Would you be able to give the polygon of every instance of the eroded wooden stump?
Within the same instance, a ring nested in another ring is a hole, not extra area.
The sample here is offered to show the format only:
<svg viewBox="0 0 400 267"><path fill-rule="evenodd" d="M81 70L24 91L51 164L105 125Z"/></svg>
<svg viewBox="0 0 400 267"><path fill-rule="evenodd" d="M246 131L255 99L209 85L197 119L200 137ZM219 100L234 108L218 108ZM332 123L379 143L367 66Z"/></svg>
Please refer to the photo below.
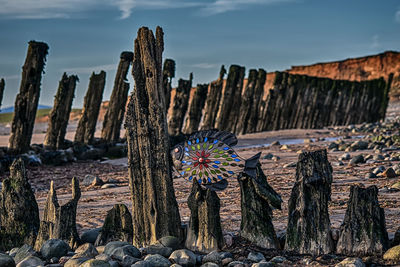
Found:
<svg viewBox="0 0 400 267"><path fill-rule="evenodd" d="M97 121L102 99L105 83L106 74L103 70L98 74L92 73L89 84L87 92L84 98L84 103L81 117L78 124L74 140L80 143L91 144L93 140Z"/></svg>
<svg viewBox="0 0 400 267"><path fill-rule="evenodd" d="M54 104L49 116L49 123L47 131L44 142L44 146L55 149L63 149L64 147L65 136L72 106L73 99L76 86L76 82L79 81L78 77L75 75L68 76L65 72L59 84L59 86L54 100Z"/></svg>
<svg viewBox="0 0 400 267"><path fill-rule="evenodd" d="M202 111L204 107L207 95L209 85L207 84L198 84L192 97L190 98L188 110L185 121L183 130L181 131L185 134L191 134L197 131L199 127L200 122L202 115Z"/></svg>
<svg viewBox="0 0 400 267"><path fill-rule="evenodd" d="M282 209L281 208L282 199L268 183L266 177L261 168L261 164L259 163L256 170L257 176L255 179L243 173L240 174L238 178L241 192L241 230L240 235L258 246L269 249L279 249L279 243L272 222L272 208Z"/></svg>
<svg viewBox="0 0 400 267"><path fill-rule="evenodd" d="M127 81L127 75L128 71L133 59L133 53L125 51L121 53L120 60L115 78L114 85L112 93L110 97L109 105L105 114L101 136L102 139L109 143L117 142L120 138L120 133L121 127L123 120L128 96L129 88L129 84Z"/></svg>
<svg viewBox="0 0 400 267"><path fill-rule="evenodd" d="M95 246L100 246L105 245L109 242L114 241L124 241L132 243L133 237L133 231L132 218L131 214L125 204L115 204L112 209L108 211L103 225L95 243Z"/></svg>
<svg viewBox="0 0 400 267"><path fill-rule="evenodd" d="M6 251L12 248L21 246L27 244L32 246L34 245L39 228L39 209L33 192L27 178L23 160L21 159L17 159L12 164L10 168L10 176L4 179L0 199L0 250Z"/></svg>
<svg viewBox="0 0 400 267"><path fill-rule="evenodd" d="M4 92L5 86L5 82L3 78L0 80L0 108L2 103Z"/></svg>
<svg viewBox="0 0 400 267"><path fill-rule="evenodd" d="M163 33L161 28L157 27L155 39L152 31L145 27L139 29L135 43L133 65L133 75L136 86L130 98L127 111L125 128L127 132L128 149L129 181L132 200L133 242L138 247L148 246L164 236L174 236L181 239L181 225L178 207L174 192L170 163L170 152L165 105L165 96L162 81L162 71Z"/></svg>
<svg viewBox="0 0 400 267"><path fill-rule="evenodd" d="M194 180L191 192L188 198L188 205L191 212L185 245L189 249L195 251L206 253L216 250L222 249L224 242L220 218L220 200L216 192L209 189L203 189L196 180L195 182Z"/></svg>
<svg viewBox="0 0 400 267"><path fill-rule="evenodd" d="M334 244L331 235L330 221L328 210L328 204L331 196L332 168L328 160L326 150L321 150L312 152L305 152L299 155L296 172L296 181L289 200L289 214L286 238L285 249L291 251L303 254L321 255L330 253L334 251Z"/></svg>
<svg viewBox="0 0 400 267"><path fill-rule="evenodd" d="M77 207L81 194L78 179L74 177L72 180L72 199L63 205L59 205L53 181L51 181L50 190L46 202L46 204L43 215L43 219L40 223L40 229L35 245L35 250L39 251L44 242L49 239L61 239L68 243L72 249L77 248L80 244L80 239L76 227L76 215Z"/></svg>
<svg viewBox="0 0 400 267"><path fill-rule="evenodd" d="M18 154L27 152L29 149L33 131L37 108L39 102L41 81L42 75L44 68L47 54L49 48L47 44L42 42L30 41L26 58L23 68L20 89L15 101L14 112L11 129L11 133L8 146L11 152Z"/></svg>
<svg viewBox="0 0 400 267"><path fill-rule="evenodd" d="M170 105L171 92L172 88L172 80L175 76L175 61L171 59L165 59L163 67L163 85L165 97L165 106L167 113Z"/></svg>
<svg viewBox="0 0 400 267"><path fill-rule="evenodd" d="M337 247L337 252L341 254L357 256L381 256L388 248L388 234L386 229L384 209L379 206L378 197L378 188L375 186L371 186L367 188L363 188L353 185L350 189L350 195L344 220L341 226Z"/></svg>

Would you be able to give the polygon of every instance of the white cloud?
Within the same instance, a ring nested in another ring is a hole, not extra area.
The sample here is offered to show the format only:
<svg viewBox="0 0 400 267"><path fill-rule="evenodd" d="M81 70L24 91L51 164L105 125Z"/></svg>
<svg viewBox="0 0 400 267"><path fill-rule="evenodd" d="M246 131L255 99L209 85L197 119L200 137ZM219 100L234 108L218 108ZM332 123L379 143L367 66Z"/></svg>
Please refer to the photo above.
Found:
<svg viewBox="0 0 400 267"><path fill-rule="evenodd" d="M400 23L400 10L399 8L395 14L395 21L399 23Z"/></svg>
<svg viewBox="0 0 400 267"><path fill-rule="evenodd" d="M264 5L296 1L298 0L215 0L211 1L197 0L84 0L86 1L78 0L0 0L0 16L6 18L29 19L70 18L78 13L92 11L96 9L109 8L117 8L121 13L120 19L125 19L130 17L134 9L146 9L150 10L188 8L195 8L200 9L200 14L205 15L214 15L234 10L238 10L253 5Z"/></svg>
<svg viewBox="0 0 400 267"><path fill-rule="evenodd" d="M98 72L102 70L107 71L115 70L117 69L117 65L115 64L104 64L106 65L102 65L87 67L80 67L66 68L61 70L64 72L82 74L89 74L93 72Z"/></svg>
<svg viewBox="0 0 400 267"><path fill-rule="evenodd" d="M372 41L371 48L376 49L374 48L379 48L380 46L379 35L375 35L372 37Z"/></svg>
<svg viewBox="0 0 400 267"><path fill-rule="evenodd" d="M190 65L195 68L207 69L214 68L218 66L217 64L205 63L200 63L196 64Z"/></svg>
<svg viewBox="0 0 400 267"><path fill-rule="evenodd" d="M230 11L239 10L247 7L253 5L266 5L282 3L289 2L293 2L297 0L215 0L215 1L206 5L200 12L203 15L213 15L223 13Z"/></svg>

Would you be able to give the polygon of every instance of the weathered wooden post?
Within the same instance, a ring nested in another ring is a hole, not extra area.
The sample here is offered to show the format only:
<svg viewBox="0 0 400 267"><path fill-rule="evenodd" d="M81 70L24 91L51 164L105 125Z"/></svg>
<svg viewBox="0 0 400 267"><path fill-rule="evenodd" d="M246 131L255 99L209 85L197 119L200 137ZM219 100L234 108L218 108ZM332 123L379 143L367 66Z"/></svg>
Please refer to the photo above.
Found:
<svg viewBox="0 0 400 267"><path fill-rule="evenodd" d="M247 130L247 126L249 121L250 116L251 108L253 104L253 100L258 74L257 70L253 69L249 70L249 74L246 87L245 88L242 97L241 103L237 120L237 123L234 132L237 134L245 134Z"/></svg>
<svg viewBox="0 0 400 267"><path fill-rule="evenodd" d="M9 141L9 148L12 153L24 153L28 151L30 146L37 109L40 95L40 89L42 74L45 66L46 56L48 53L48 45L42 42L30 41L26 58L23 68L22 76L19 94L17 96L15 101L14 114L11 129L11 135Z"/></svg>
<svg viewBox="0 0 400 267"><path fill-rule="evenodd" d="M331 194L332 172L332 168L328 160L326 150L321 150L312 152L305 152L299 155L296 172L296 181L289 200L289 214L286 238L285 249L296 253L318 255L330 253L334 251L334 244L331 235L330 222L328 210L328 204Z"/></svg>
<svg viewBox="0 0 400 267"><path fill-rule="evenodd" d="M79 121L77 129L75 135L75 142L89 144L93 141L96 128L96 125L101 104L105 83L106 74L103 70L98 74L92 73L90 80L88 89L84 99L84 104L82 112L82 116Z"/></svg>
<svg viewBox="0 0 400 267"><path fill-rule="evenodd" d="M165 105L167 113L170 105L170 102L172 86L172 80L175 76L175 61L171 59L165 59L163 67L163 85L165 96Z"/></svg>
<svg viewBox="0 0 400 267"><path fill-rule="evenodd" d="M44 142L44 146L54 149L60 149L64 147L64 141L70 114L76 86L76 82L79 81L78 77L75 75L68 76L66 73L64 73L61 80L54 100L54 104L49 117L49 123L47 131Z"/></svg>
<svg viewBox="0 0 400 267"><path fill-rule="evenodd" d="M38 252L45 241L49 239L61 239L68 243L71 248L77 248L80 244L80 239L76 227L76 214L78 202L81 196L81 193L79 185L79 181L75 176L72 180L72 199L65 204L60 206L57 197L53 182L51 180L50 189L47 197L46 204L43 215L43 219L40 223L40 229L35 244L35 248Z"/></svg>
<svg viewBox="0 0 400 267"><path fill-rule="evenodd" d="M99 246L104 245L112 241L124 241L132 243L133 237L133 232L132 216L125 204L115 204L112 209L108 211L104 223L98 236L95 243L95 246Z"/></svg>
<svg viewBox="0 0 400 267"><path fill-rule="evenodd" d="M191 250L206 253L223 248L224 242L220 218L220 200L216 192L209 189L203 189L196 180L194 180L191 192L188 198L188 205L191 212L185 247Z"/></svg>
<svg viewBox="0 0 400 267"><path fill-rule="evenodd" d="M5 82L3 78L0 80L0 108L2 103L4 92L5 86Z"/></svg>
<svg viewBox="0 0 400 267"><path fill-rule="evenodd" d="M178 83L178 87L176 89L174 99L172 105L172 113L169 119L168 124L168 131L171 136L175 136L181 134L185 115L188 108L188 105L192 83L193 76L191 72L189 80L179 79Z"/></svg>
<svg viewBox="0 0 400 267"><path fill-rule="evenodd" d="M28 180L23 160L21 159L16 159L12 164L10 168L10 176L4 179L0 197L0 220L1 224L0 233L0 250L5 251L15 247L19 247L25 244L33 246L37 236L39 228L39 209L33 192Z"/></svg>
<svg viewBox="0 0 400 267"><path fill-rule="evenodd" d="M224 130L234 132L236 125L240 109L241 99L241 94L242 90L245 71L245 68L237 65L231 65L229 71L224 90L220 100L219 105L218 113L216 119L215 128L220 130Z"/></svg>
<svg viewBox="0 0 400 267"><path fill-rule="evenodd" d="M248 120L246 129L244 133L253 133L257 131L256 129L257 125L258 118L260 114L262 99L264 94L264 86L266 82L266 78L267 72L263 69L259 69L258 72L257 80L255 86L252 102L252 104L250 108L250 114Z"/></svg>
<svg viewBox="0 0 400 267"><path fill-rule="evenodd" d="M206 130L213 129L215 124L215 120L218 112L220 99L221 99L222 92L224 80L224 76L227 72L222 64L220 71L218 80L214 81L210 83L209 90L206 101L204 109L204 113L200 125L200 130Z"/></svg>
<svg viewBox="0 0 400 267"><path fill-rule="evenodd" d="M155 39L152 31L142 26L139 30L134 46L134 55L132 71L136 86L129 100L125 127L127 131L129 172L129 179L132 201L133 235L133 243L140 247L147 246L163 236L173 236L181 238L181 225L179 211L174 192L170 163L170 156L165 104L165 96L162 81L162 70L163 32L161 28L157 27Z"/></svg>
<svg viewBox="0 0 400 267"><path fill-rule="evenodd" d="M190 134L197 131L199 127L199 125L202 115L202 113L206 99L208 90L209 84L198 84L192 97L190 100L189 106L184 125L182 132L186 134Z"/></svg>
<svg viewBox="0 0 400 267"><path fill-rule="evenodd" d="M109 143L117 142L119 140L121 127L125 111L129 89L129 84L126 80L127 75L128 71L133 59L133 53L125 51L121 53L120 60L117 71L114 83L114 87L111 95L108 108L105 114L101 136L102 139Z"/></svg>
<svg viewBox="0 0 400 267"><path fill-rule="evenodd" d="M257 174L255 179L243 173L239 175L238 179L241 191L241 220L240 235L258 246L269 249L279 249L279 243L272 222L272 208L281 209L282 199L268 183L267 179L261 168L261 164L259 163L256 170Z"/></svg>
<svg viewBox="0 0 400 267"><path fill-rule="evenodd" d="M378 188L375 186L371 186L367 188L363 188L353 185L350 189L350 195L344 220L340 228L340 232L337 247L337 253L356 256L381 256L389 247L388 233L386 229L384 209L379 206L378 197Z"/></svg>

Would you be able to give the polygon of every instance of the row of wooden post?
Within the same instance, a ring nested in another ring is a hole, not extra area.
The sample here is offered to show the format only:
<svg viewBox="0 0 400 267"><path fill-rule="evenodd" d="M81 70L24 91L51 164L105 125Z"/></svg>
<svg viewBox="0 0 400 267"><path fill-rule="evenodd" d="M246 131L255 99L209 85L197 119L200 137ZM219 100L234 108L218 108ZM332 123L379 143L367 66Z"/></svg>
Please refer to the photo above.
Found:
<svg viewBox="0 0 400 267"><path fill-rule="evenodd" d="M23 68L20 90L16 98L9 142L9 148L10 152L18 154L27 152L29 150L40 94L41 79L44 72L45 63L49 48L47 44L42 42L30 41L26 58ZM62 149L65 145L65 137L73 100L75 92L76 84L79 80L76 75L68 75L64 73L61 79L55 98L53 107L49 115L49 124L45 138L44 145L49 148L56 149ZM105 115L101 137L105 141L109 143L117 142L120 137L120 132L128 96L129 85L126 81L127 74L133 58L133 52L122 52L115 79L114 86L107 111ZM81 117L76 132L74 141L86 144L90 144L93 142L105 84L106 73L102 71L98 74L92 73L86 95L84 99L84 104ZM5 84L3 79L0 80L0 104L3 95Z"/></svg>
<svg viewBox="0 0 400 267"><path fill-rule="evenodd" d="M228 131L238 134L251 133L272 130L299 128L320 128L330 125L346 125L367 122L374 122L384 119L388 101L388 95L393 75L389 76L387 80L383 78L361 82L341 80L337 80L278 72L269 75L274 76L273 88L265 91L265 86L267 73L262 69L251 69L246 82L245 78L245 68L234 64L229 68L227 79L223 79L225 72L224 66L222 66L218 80L209 84L207 93L204 93L204 85L198 85L190 98L190 83L184 84L181 79L171 102L173 108L169 115L169 131L170 135L190 134L198 130L216 129ZM186 111L188 105L197 109Z"/></svg>

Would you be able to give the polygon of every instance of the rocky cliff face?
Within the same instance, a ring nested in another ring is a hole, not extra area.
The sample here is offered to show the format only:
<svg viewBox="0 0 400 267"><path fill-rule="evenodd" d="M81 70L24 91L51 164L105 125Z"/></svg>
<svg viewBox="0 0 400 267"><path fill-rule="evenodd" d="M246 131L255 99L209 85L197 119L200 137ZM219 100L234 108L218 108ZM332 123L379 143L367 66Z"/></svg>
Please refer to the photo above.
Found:
<svg viewBox="0 0 400 267"><path fill-rule="evenodd" d="M382 77L384 77L386 80L390 73L394 74L390 95L392 98L396 97L400 97L400 52L388 51L380 54L356 58L352 58L340 61L322 63L318 63L306 66L292 66L292 68L286 71L292 74L301 74L310 76L331 78L332 79L359 81L375 79Z"/></svg>

